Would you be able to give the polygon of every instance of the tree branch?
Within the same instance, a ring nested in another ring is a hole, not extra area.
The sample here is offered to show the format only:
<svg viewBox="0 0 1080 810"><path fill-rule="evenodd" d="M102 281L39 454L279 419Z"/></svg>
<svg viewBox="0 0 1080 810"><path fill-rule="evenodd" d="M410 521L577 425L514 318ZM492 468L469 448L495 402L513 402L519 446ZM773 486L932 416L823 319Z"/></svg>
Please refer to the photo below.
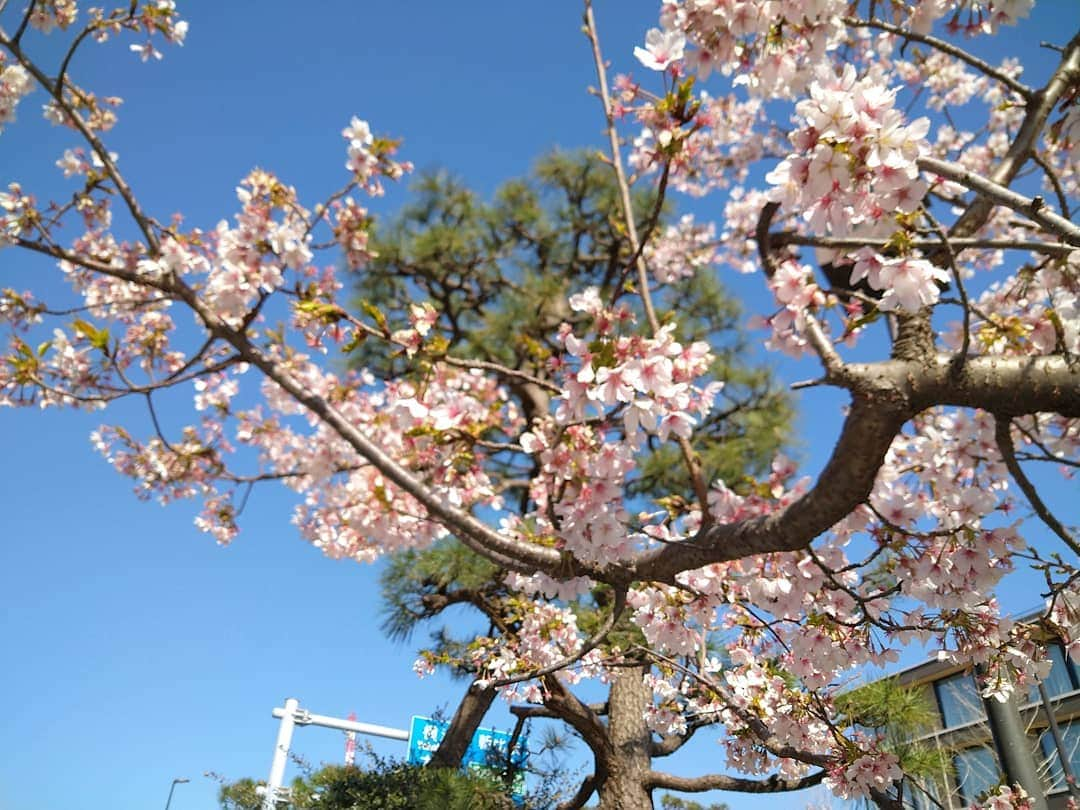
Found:
<svg viewBox="0 0 1080 810"><path fill-rule="evenodd" d="M817 318L812 312L806 309L803 313L808 341L818 356L827 373L831 375L839 373L843 367L843 363ZM755 230L755 238L763 268L770 279L776 271L776 260L772 252L771 234L770 229L773 218L780 207L779 203L769 202L762 208Z"/></svg>
<svg viewBox="0 0 1080 810"><path fill-rule="evenodd" d="M1023 250L1047 254L1059 258L1066 256L1074 249L1069 246L1058 243L1029 240L1003 239L950 238L949 242L957 253L970 249L1007 250ZM885 248L888 242L884 239L849 237L829 237L805 235L788 231L770 232L769 237L772 246L793 245L834 249L870 247L880 250ZM938 239L914 239L907 242L912 248L927 251L944 249L944 244Z"/></svg>
<svg viewBox="0 0 1080 810"><path fill-rule="evenodd" d="M17 40L9 41L0 38L0 42L6 47L19 62L53 98L78 132L90 146L101 162L104 169L124 201L137 226L142 233L155 256L159 251L160 245L149 219L143 212L136 197L117 168L113 159L108 150L83 119L68 103L63 95L63 87L51 81L22 51Z"/></svg>
<svg viewBox="0 0 1080 810"><path fill-rule="evenodd" d="M562 715L559 714L546 705L514 705L509 707L509 711L517 717L522 718L534 718L561 719ZM592 704L587 704L587 708L596 715L603 716L607 714L608 710L608 703L594 703Z"/></svg>
<svg viewBox="0 0 1080 810"><path fill-rule="evenodd" d="M992 187L1007 188L1031 153L1053 108L1080 75L1080 33L1077 33L1063 51L1062 59L1045 87L1030 96L1023 120L1006 155L994 169L988 179L978 178ZM992 196L981 194L964 211L948 230L951 238L972 236L986 221L994 204ZM931 164L937 164L955 174L970 175L961 167L931 158L921 158L917 161L922 167L937 171ZM1059 217L1058 219L1075 231L1073 224Z"/></svg>
<svg viewBox="0 0 1080 810"><path fill-rule="evenodd" d="M570 666L579 661L586 655L604 641L621 616L626 604L627 587L615 587L614 600L610 614L601 627L572 655L540 669L510 677L496 680L491 683L493 687L497 688L549 675Z"/></svg>
<svg viewBox="0 0 1080 810"><path fill-rule="evenodd" d="M1068 359L1058 356L1034 357L971 357L958 370L951 356L938 354L930 362L893 360L876 364L845 364L842 379L832 381L852 391L853 401L833 453L814 486L799 499L772 514L704 529L689 541L669 544L639 554L629 566L635 578L674 584L676 573L750 555L802 549L866 500L891 443L905 421L933 406L971 407L1013 415L1052 411L1065 416L1080 416L1080 375Z"/></svg>
<svg viewBox="0 0 1080 810"><path fill-rule="evenodd" d="M591 797L596 790L597 786L597 780L595 775L589 775L582 782L574 796L556 806L556 810L580 810Z"/></svg>
<svg viewBox="0 0 1080 810"><path fill-rule="evenodd" d="M1080 227L1064 217L1048 209L1040 197L1030 198L1016 192L1003 185L969 171L960 165L930 157L921 157L916 160L920 168L944 178L958 183L976 192L980 198L1009 208L1027 217L1071 245L1080 247Z"/></svg>
<svg viewBox="0 0 1080 810"><path fill-rule="evenodd" d="M606 69L601 52L597 28L590 0L584 0L585 10L586 34L590 41L598 79L611 151L611 162L615 174L628 241L633 254L638 276L639 293L647 319L654 336L660 331L660 325L650 296L648 271L643 255L644 244L638 238L629 188L622 163L619 140L612 111L611 101L606 78ZM683 456L703 515L708 515L708 486L704 479L702 467L688 439L679 437L677 441ZM662 175L658 211L662 201L663 190L666 186L668 174L666 168Z"/></svg>
<svg viewBox="0 0 1080 810"><path fill-rule="evenodd" d="M996 80L1025 99L1030 99L1034 93L1032 89L981 59L946 41L928 34L921 34L876 19L864 20L852 17L844 17L843 22L849 26L871 28L885 31L903 38L925 44L968 64L988 76Z"/></svg>
<svg viewBox="0 0 1080 810"><path fill-rule="evenodd" d="M995 439L1004 462L1010 473L1027 498L1034 511L1047 527L1052 531L1075 553L1080 557L1080 545L1061 522L1055 517L1042 500L1033 484L1024 472L1017 459L1011 433L1011 419L1007 416L995 416Z"/></svg>
<svg viewBox="0 0 1080 810"><path fill-rule="evenodd" d="M652 771L646 776L646 783L649 787L667 789L682 792L702 792L710 790L722 790L746 793L775 793L796 791L819 785L826 775L826 771L822 770L798 779L783 779L776 775L762 780L757 780L730 776L725 774L708 774L696 777L683 777L664 772Z"/></svg>

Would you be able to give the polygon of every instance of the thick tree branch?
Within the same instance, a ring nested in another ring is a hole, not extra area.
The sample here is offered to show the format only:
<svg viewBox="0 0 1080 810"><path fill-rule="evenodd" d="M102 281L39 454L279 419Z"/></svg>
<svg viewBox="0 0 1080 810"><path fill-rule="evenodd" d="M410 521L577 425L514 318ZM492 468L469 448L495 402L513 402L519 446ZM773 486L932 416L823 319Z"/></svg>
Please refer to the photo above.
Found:
<svg viewBox="0 0 1080 810"><path fill-rule="evenodd" d="M458 706L443 738L430 761L431 766L437 768L459 768L475 733L498 693L495 688L485 685L475 680L469 687Z"/></svg>
<svg viewBox="0 0 1080 810"><path fill-rule="evenodd" d="M514 705L509 707L509 711L517 717L522 718L536 718L561 719L562 716L546 705L526 705ZM607 715L608 709L608 703L594 703L592 704L587 704L587 708L595 714L599 716Z"/></svg>
<svg viewBox="0 0 1080 810"><path fill-rule="evenodd" d="M749 779L720 774L708 774L696 777L685 777L657 771L651 771L647 778L649 787L673 790L681 792L702 792L710 790L722 790L746 793L775 793L796 791L819 785L826 775L826 771L822 770L798 779L783 779L776 775L762 780Z"/></svg>
<svg viewBox="0 0 1080 810"><path fill-rule="evenodd" d="M895 360L871 364L846 364L841 379L832 381L852 391L853 401L834 451L814 487L792 504L772 514L739 522L708 527L688 542L668 544L639 555L631 567L635 578L672 583L678 572L751 555L803 548L866 500L891 442L906 420L933 406L971 407L1012 415L1054 411L1065 416L1080 416L1080 370L1064 357L972 357L958 370L950 355L938 355L929 363Z"/></svg>
<svg viewBox="0 0 1080 810"><path fill-rule="evenodd" d="M711 713L709 720L697 720L692 718L687 724L687 729L685 733L664 735L658 740L654 740L651 747L651 757L656 758L669 756L679 750L692 739L697 730L714 724L719 721L719 715Z"/></svg>
<svg viewBox="0 0 1080 810"><path fill-rule="evenodd" d="M542 684L546 691L545 704L578 733L593 752L595 763L594 784L602 784L607 776L611 757L613 752L608 729L591 709L565 687L563 683L553 674L542 677Z"/></svg>

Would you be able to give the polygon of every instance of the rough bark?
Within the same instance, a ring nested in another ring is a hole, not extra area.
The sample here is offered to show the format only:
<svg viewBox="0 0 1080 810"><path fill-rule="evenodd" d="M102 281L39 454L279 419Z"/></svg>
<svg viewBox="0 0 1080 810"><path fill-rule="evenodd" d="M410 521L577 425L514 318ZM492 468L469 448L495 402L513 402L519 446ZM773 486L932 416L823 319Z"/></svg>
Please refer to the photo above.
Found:
<svg viewBox="0 0 1080 810"><path fill-rule="evenodd" d="M645 721L644 712L652 697L651 690L644 681L645 665L617 669L611 685L608 730L612 753L609 759L607 778L600 788L600 810L652 810L653 806L649 784L651 773L651 733Z"/></svg>

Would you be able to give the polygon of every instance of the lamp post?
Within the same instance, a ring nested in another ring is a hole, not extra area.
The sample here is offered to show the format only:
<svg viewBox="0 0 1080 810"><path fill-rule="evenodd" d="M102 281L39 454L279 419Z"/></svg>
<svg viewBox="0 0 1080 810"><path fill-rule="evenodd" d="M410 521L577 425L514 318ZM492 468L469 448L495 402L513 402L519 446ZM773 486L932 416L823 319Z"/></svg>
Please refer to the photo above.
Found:
<svg viewBox="0 0 1080 810"><path fill-rule="evenodd" d="M177 784L189 783L190 779L186 778L174 778L171 784L165 809L165 810L169 810L174 789Z"/></svg>

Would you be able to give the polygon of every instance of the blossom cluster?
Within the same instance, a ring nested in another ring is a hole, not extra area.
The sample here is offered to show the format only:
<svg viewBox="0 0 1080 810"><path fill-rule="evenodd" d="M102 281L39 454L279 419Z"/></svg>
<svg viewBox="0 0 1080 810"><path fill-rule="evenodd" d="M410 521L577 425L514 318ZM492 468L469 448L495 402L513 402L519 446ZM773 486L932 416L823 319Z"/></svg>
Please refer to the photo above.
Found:
<svg viewBox="0 0 1080 810"><path fill-rule="evenodd" d="M15 121L16 108L20 100L34 89L29 74L20 64L9 64L4 54L0 53L0 132L4 131L2 126Z"/></svg>
<svg viewBox="0 0 1080 810"><path fill-rule="evenodd" d="M903 775L897 756L891 753L881 752L874 755L862 755L852 762L831 770L825 782L841 799L852 799L869 797L871 790L884 792Z"/></svg>
<svg viewBox="0 0 1080 810"><path fill-rule="evenodd" d="M753 163L779 147L770 132L763 133L757 128L764 118L761 99L739 100L734 94L713 98L703 91L694 103L692 120L685 123L669 112L660 113L655 105L644 105L636 115L643 128L633 142L633 149L628 158L630 165L643 174L666 162L669 168L669 185L675 190L695 196L745 180Z"/></svg>
<svg viewBox="0 0 1080 810"><path fill-rule="evenodd" d="M1080 271L1080 250L1076 250L1059 262L1046 263L1021 278L1013 276L991 284L975 301L978 314L969 328L973 345L971 351L1002 356L1048 355L1057 352L1072 354L1080 353L1080 291L1074 281ZM958 349L963 337L963 325L955 322L943 337L950 346Z"/></svg>
<svg viewBox="0 0 1080 810"><path fill-rule="evenodd" d="M348 141L346 168L352 173L354 181L371 196L382 196L384 189L380 177L396 180L413 169L411 163L394 161L392 157L397 147L397 143L384 139L375 137L366 121L353 116L349 126L342 131L342 136Z"/></svg>
<svg viewBox="0 0 1080 810"><path fill-rule="evenodd" d="M485 468L485 452L475 440L491 430L513 430L521 416L493 380L480 374L440 368L422 389L406 382L389 384L379 391L360 390L371 382L370 375L342 381L308 363L302 367L310 390L335 399L339 411L357 427L375 438L381 447L414 472L443 501L460 509L482 504L495 509L502 505ZM428 518L426 509L374 468L363 463L352 448L325 425L312 423L310 433L292 430L275 419L250 411L244 415L238 439L259 448L265 463L296 474L288 483L306 497L294 516L303 536L329 556L371 560L387 548L423 547L446 535L446 528ZM280 414L296 408L285 393L266 389L264 393ZM321 451L313 456L308 449L314 441Z"/></svg>
<svg viewBox="0 0 1080 810"><path fill-rule="evenodd" d="M894 107L896 93L871 78L858 78L853 67L847 64L840 76L819 75L809 86L809 98L797 103L796 109L801 126L789 135L795 151L766 176L773 187L769 197L790 210L801 211L812 232L836 236L858 235L876 235L888 239L897 226L891 214L911 214L918 209L929 185L920 178L915 159L927 149L928 118L905 123L903 114ZM944 272L925 259L909 256L887 257L869 248L859 252L852 273L853 284L865 278L872 288L883 291L880 309L914 311L938 300L938 283L946 279Z"/></svg>
<svg viewBox="0 0 1080 810"><path fill-rule="evenodd" d="M616 327L632 318L625 308L610 309L601 301L594 287L570 298L571 310L589 314L594 320L596 336L591 342L577 337L568 324L560 328L559 335L567 353L550 361L551 368L564 376L564 392L559 401L556 418L563 422L581 420L593 409L619 408L627 442L636 448L650 432L665 441L671 436L688 437L698 415L708 413L723 383L718 380L699 387L695 381L707 372L712 358L709 345L699 340L685 346L675 339L675 324L664 325L654 337L616 334Z"/></svg>
<svg viewBox="0 0 1080 810"><path fill-rule="evenodd" d="M333 230L336 241L341 247L346 262L351 270L359 269L373 257L373 253L369 246L371 219L367 210L351 197L347 197L343 200L336 201L333 207Z"/></svg>
<svg viewBox="0 0 1080 810"><path fill-rule="evenodd" d="M1031 798L1020 785L1013 785L1001 784L990 790L984 798L973 806L974 810L1029 810L1033 805Z"/></svg>
<svg viewBox="0 0 1080 810"><path fill-rule="evenodd" d="M143 43L136 43L129 46L130 50L136 53L145 62L152 58L160 60L163 54L154 46L154 35L159 34L170 44L183 45L189 27L187 22L178 17L174 0L150 0L139 9L139 13L121 23L135 31L145 33L147 40ZM98 20L97 35L100 41L106 34L110 26ZM112 21L114 27L118 21Z"/></svg>
<svg viewBox="0 0 1080 810"><path fill-rule="evenodd" d="M635 52L641 62L651 69L665 69L678 60L684 60L686 68L704 79L715 69L727 76L737 72L736 83L745 85L755 95L790 97L801 91L815 67L838 42L843 32L840 16L848 5L840 0L677 0L663 4L659 28L649 32L645 48Z"/></svg>
<svg viewBox="0 0 1080 810"><path fill-rule="evenodd" d="M648 265L656 281L661 284L672 284L686 278L690 278L714 264L716 257L716 237L715 228L712 224L704 225L697 224L690 213L682 216L677 224L668 226L646 247L644 254Z"/></svg>
<svg viewBox="0 0 1080 810"><path fill-rule="evenodd" d="M77 3L73 0L40 0L34 2L30 13L29 24L36 29L44 33L49 33L56 28L65 30L76 21L78 13Z"/></svg>
<svg viewBox="0 0 1080 810"><path fill-rule="evenodd" d="M34 201L30 196L24 194L20 185L12 182L8 187L7 192L0 192L0 247L13 241L29 228L34 218Z"/></svg>
<svg viewBox="0 0 1080 810"><path fill-rule="evenodd" d="M909 21L910 28L917 33L929 33L937 21L949 15L948 29L953 32L961 31L969 35L984 33L995 34L1001 25L1014 25L1021 19L1027 17L1034 4L1034 0L920 0L913 8Z"/></svg>
<svg viewBox="0 0 1080 810"><path fill-rule="evenodd" d="M649 30L644 47L635 48L635 57L650 70L690 70L703 80L715 69L727 77L735 73L735 84L745 85L752 94L768 97L791 98L802 92L817 70L846 37L842 17L850 5L842 0L671 0L662 4L660 27ZM1028 15L1034 0L923 0L897 8L908 13L907 24L917 33L928 33L936 21L951 14L950 29L970 33L995 33L1001 25L1012 25ZM961 13L967 9L967 23L960 23Z"/></svg>

